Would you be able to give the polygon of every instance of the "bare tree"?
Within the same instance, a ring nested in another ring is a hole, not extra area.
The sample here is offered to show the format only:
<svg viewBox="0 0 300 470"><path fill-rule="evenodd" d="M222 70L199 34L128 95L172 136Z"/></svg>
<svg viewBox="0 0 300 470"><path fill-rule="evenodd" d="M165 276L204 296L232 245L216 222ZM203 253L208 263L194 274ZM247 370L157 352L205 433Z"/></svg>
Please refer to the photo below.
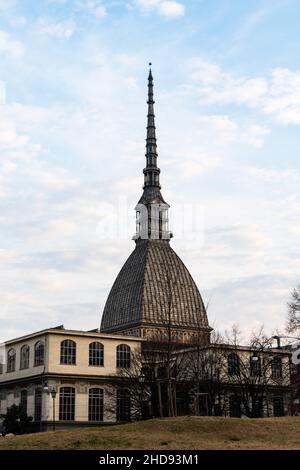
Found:
<svg viewBox="0 0 300 470"><path fill-rule="evenodd" d="M228 369L224 371L224 377L227 376L227 387L239 397L241 408L241 413L249 417L258 417L262 416L264 406L267 405L267 415L269 399L278 388L281 392L289 389L290 363L282 354L276 353L272 347L272 339L267 336L262 328L257 332L252 333L249 341L246 346L240 346L238 339L238 332L235 326L233 330L231 338L228 337L228 342L224 347L224 352L227 357L227 361L224 361L224 367Z"/></svg>
<svg viewBox="0 0 300 470"><path fill-rule="evenodd" d="M300 332L300 285L292 291L292 299L288 304L288 319L287 330L289 333Z"/></svg>
<svg viewBox="0 0 300 470"><path fill-rule="evenodd" d="M115 375L114 386L107 388L106 392L107 398L107 403L106 410L112 414L117 414L118 421L133 420L137 420L152 417L151 406L151 389L150 385L151 379L149 376L149 369L144 367L144 360L142 351L131 351L130 367L120 368ZM118 409L121 407L126 408L123 414L125 419L120 418L118 414L122 414ZM122 399L124 404L119 404Z"/></svg>
<svg viewBox="0 0 300 470"><path fill-rule="evenodd" d="M193 384L194 402L194 414L199 415L203 414L210 415L221 415L224 401L222 398L223 391L222 389L221 376L223 360L223 353L219 346L223 339L219 332L213 331L211 335L211 343L208 345L200 330L199 335L194 336L191 350L186 352L186 357L189 365L183 370L188 370L190 375L190 380Z"/></svg>

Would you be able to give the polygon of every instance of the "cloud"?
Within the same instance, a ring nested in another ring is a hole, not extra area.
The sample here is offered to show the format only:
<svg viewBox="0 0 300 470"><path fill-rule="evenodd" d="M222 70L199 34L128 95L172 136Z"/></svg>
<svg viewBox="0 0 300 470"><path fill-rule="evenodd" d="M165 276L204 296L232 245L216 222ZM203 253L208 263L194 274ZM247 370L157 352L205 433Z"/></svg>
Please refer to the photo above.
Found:
<svg viewBox="0 0 300 470"><path fill-rule="evenodd" d="M239 123L235 121L227 115L204 115L198 117L199 121L212 127L226 140L230 142L238 142L245 143L253 147L258 149L264 146L265 137L270 134L271 130L265 126L246 122L247 123Z"/></svg>
<svg viewBox="0 0 300 470"><path fill-rule="evenodd" d="M19 41L12 38L9 33L8 33L4 31L0 31L0 55L1 53L5 54L14 58L18 58L22 56L24 52L24 48L23 44Z"/></svg>
<svg viewBox="0 0 300 470"><path fill-rule="evenodd" d="M248 174L265 182L273 183L277 184L281 182L285 182L285 181L289 183L294 182L299 182L300 178L299 171L294 169L281 169L283 170L278 169L262 168L249 167L247 170Z"/></svg>
<svg viewBox="0 0 300 470"><path fill-rule="evenodd" d="M70 19L61 22L57 22L52 19L48 18L40 18L38 21L39 29L40 33L61 39L70 39L74 35L76 28L76 24L74 20Z"/></svg>
<svg viewBox="0 0 300 470"><path fill-rule="evenodd" d="M185 13L185 7L182 3L172 0L135 0L135 5L137 6L145 13L155 12L161 16L172 18L183 16Z"/></svg>
<svg viewBox="0 0 300 470"><path fill-rule="evenodd" d="M85 7L89 13L93 15L96 19L100 19L104 18L107 14L107 12L106 8L102 3L101 1L93 0L87 0L85 4Z"/></svg>
<svg viewBox="0 0 300 470"><path fill-rule="evenodd" d="M228 105L233 104L244 105L274 117L279 122L285 124L300 124L300 70L295 71L284 68L277 68L272 70L268 76L264 77L260 76L256 77L236 76L232 73L223 71L219 66L206 61L200 58L192 60L192 70L190 77L193 85L187 85L184 90L188 93L195 93L199 95L203 104L213 104Z"/></svg>

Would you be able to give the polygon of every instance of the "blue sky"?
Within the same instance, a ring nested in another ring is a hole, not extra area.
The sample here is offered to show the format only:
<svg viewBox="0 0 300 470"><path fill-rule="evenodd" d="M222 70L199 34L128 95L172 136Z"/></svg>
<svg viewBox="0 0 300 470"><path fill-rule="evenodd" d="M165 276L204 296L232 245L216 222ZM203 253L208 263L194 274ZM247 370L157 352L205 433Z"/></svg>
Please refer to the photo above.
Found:
<svg viewBox="0 0 300 470"><path fill-rule="evenodd" d="M102 0L0 0L0 340L62 323L69 328L90 329L98 326L108 292L121 266L134 247L130 238L134 231L134 206L142 192L146 114L146 82L148 61L153 61L159 153L163 194L171 206L171 218L175 235L172 245L192 273L209 308L210 323L223 330L235 322L248 331L263 324L270 333L285 325L286 305L292 287L300 282L300 193L299 133L300 119L300 3L296 0L177 0ZM192 240L181 234L180 225L189 223L191 207L198 211L200 223ZM103 237L103 227L109 220L109 227L119 228Z"/></svg>

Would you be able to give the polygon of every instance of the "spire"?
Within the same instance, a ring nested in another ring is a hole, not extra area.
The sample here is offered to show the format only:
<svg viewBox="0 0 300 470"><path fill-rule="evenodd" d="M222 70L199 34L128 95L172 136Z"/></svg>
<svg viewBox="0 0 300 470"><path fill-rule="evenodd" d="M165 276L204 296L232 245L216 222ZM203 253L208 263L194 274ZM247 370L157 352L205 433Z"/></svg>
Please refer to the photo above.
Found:
<svg viewBox="0 0 300 470"><path fill-rule="evenodd" d="M148 104L147 127L146 150L146 166L143 171L144 175L144 183L143 194L135 208L136 212L136 232L133 238L137 241L147 239L156 239L169 241L172 236L168 227L168 210L170 206L165 202L160 191L160 185L159 180L160 170L157 166L157 147L154 108L153 79L150 62L150 67L148 79Z"/></svg>
<svg viewBox="0 0 300 470"><path fill-rule="evenodd" d="M145 179L144 177L144 188L149 187L155 187L160 188L159 179L160 170L157 166L157 147L156 134L155 121L154 106L153 79L151 67L152 63L149 63L150 69L149 68L148 85L148 99L147 104L148 104L147 127L146 152L146 167L144 170Z"/></svg>

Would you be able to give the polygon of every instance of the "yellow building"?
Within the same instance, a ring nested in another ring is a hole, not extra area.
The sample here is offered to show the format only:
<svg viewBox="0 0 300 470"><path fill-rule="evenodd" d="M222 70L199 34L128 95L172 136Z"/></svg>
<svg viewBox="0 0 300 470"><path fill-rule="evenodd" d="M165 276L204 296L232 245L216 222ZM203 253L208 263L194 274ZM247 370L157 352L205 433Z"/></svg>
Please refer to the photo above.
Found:
<svg viewBox="0 0 300 470"><path fill-rule="evenodd" d="M50 426L55 422L63 423L67 421L79 424L108 423L127 420L129 412L129 399L118 385L118 377L120 370L131 367L131 359L134 352L140 350L142 339L138 338L104 334L96 330L89 332L66 330L61 326L38 332L6 342L1 355L6 359L0 370L0 414L5 413L8 407L21 404L26 408L28 415L33 417L35 423L41 423L43 428ZM111 388L115 388L115 394L111 393ZM110 403L115 396L115 404Z"/></svg>

